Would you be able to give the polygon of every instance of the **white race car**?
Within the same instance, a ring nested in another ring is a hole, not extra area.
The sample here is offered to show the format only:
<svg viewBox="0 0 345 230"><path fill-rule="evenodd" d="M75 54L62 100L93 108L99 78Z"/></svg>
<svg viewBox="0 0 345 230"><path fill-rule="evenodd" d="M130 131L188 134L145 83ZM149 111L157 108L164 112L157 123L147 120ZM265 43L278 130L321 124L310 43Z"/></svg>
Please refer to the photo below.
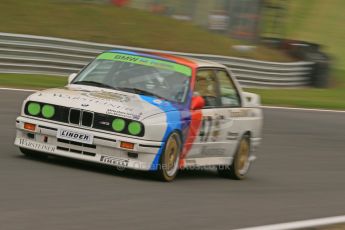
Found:
<svg viewBox="0 0 345 230"><path fill-rule="evenodd" d="M24 101L21 113L16 122L17 133L15 143L25 155L54 155L138 170L154 171L163 181L172 181L180 169L190 168L211 167L217 168L221 175L241 180L246 176L251 162L255 159L254 151L261 141L262 117L259 95L243 92L231 73L225 66L211 62L174 56L161 53L148 53L119 50L111 50L101 54L79 73L70 75L68 85L64 87L39 91L31 95Z"/></svg>

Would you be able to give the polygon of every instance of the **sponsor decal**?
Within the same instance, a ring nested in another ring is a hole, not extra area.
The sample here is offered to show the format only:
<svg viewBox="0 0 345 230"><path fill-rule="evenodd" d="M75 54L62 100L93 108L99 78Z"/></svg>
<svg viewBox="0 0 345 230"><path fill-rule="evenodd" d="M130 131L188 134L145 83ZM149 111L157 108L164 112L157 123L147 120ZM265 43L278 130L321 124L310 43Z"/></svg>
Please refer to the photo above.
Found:
<svg viewBox="0 0 345 230"><path fill-rule="evenodd" d="M163 102L161 100L157 99L153 100L153 102L157 104L161 104Z"/></svg>
<svg viewBox="0 0 345 230"><path fill-rule="evenodd" d="M104 121L100 121L99 124L107 126L110 126L110 122Z"/></svg>
<svg viewBox="0 0 345 230"><path fill-rule="evenodd" d="M128 165L129 160L125 159L118 158L109 156L104 156L102 155L100 159L100 161L105 163L114 165L123 167L127 167Z"/></svg>
<svg viewBox="0 0 345 230"><path fill-rule="evenodd" d="M56 147L54 146L41 143L33 142L29 140L21 138L19 140L19 145L25 147L26 147L40 151L54 153L56 149Z"/></svg>
<svg viewBox="0 0 345 230"><path fill-rule="evenodd" d="M225 155L225 149L221 148L205 148L205 146L202 150L201 155L206 156L210 156L214 157L223 156Z"/></svg>
<svg viewBox="0 0 345 230"><path fill-rule="evenodd" d="M110 60L121 62L133 63L135 64L147 66L151 66L157 68L169 70L173 71L178 72L187 76L191 76L192 70L191 68L184 65L179 64L168 61L166 61L150 58L132 55L117 53L103 53L97 57L97 59Z"/></svg>
<svg viewBox="0 0 345 230"><path fill-rule="evenodd" d="M234 111L230 111L230 117L248 117L248 114L249 110L247 109L239 109L241 110Z"/></svg>
<svg viewBox="0 0 345 230"><path fill-rule="evenodd" d="M230 140L237 140L239 135L238 133L231 132L227 132L227 138L225 139Z"/></svg>
<svg viewBox="0 0 345 230"><path fill-rule="evenodd" d="M97 99L106 100L112 100L122 102L129 102L129 97L125 95L117 93L101 91L99 92L90 92L82 94L83 95Z"/></svg>
<svg viewBox="0 0 345 230"><path fill-rule="evenodd" d="M89 106L92 104L103 105L112 107L118 109L123 109L124 106L123 106L117 102L125 103L130 102L130 97L128 96L117 93L100 91L101 92L84 92L77 96L73 95L68 95L69 91L72 91L70 90L66 90L66 93L57 92L51 93L40 93L36 96L42 97L46 97L51 96L57 98L61 100L67 99L72 101L76 101L80 102L82 106L86 105Z"/></svg>
<svg viewBox="0 0 345 230"><path fill-rule="evenodd" d="M187 164L196 164L196 160L192 159L187 159L185 160Z"/></svg>
<svg viewBox="0 0 345 230"><path fill-rule="evenodd" d="M143 113L142 112L138 113L134 113L132 110L132 109L126 112L127 111L121 111L113 109L107 109L106 114L108 115L120 117L129 119L138 120L140 119Z"/></svg>
<svg viewBox="0 0 345 230"><path fill-rule="evenodd" d="M73 131L71 130L59 129L57 134L57 138L59 138L72 141L88 144L92 144L93 142L93 135L79 132Z"/></svg>

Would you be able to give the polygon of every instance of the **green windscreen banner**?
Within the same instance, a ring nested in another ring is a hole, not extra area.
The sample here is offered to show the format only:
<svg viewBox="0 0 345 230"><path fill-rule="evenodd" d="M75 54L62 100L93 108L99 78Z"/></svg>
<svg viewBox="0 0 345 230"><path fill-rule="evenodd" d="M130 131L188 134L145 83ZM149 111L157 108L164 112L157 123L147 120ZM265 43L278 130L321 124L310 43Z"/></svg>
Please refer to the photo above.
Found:
<svg viewBox="0 0 345 230"><path fill-rule="evenodd" d="M125 54L119 53L103 53L98 56L97 59L108 60L123 62L133 63L135 64L149 66L157 68L169 70L177 72L187 76L191 76L192 72L191 68L184 65L179 64L161 60L151 58Z"/></svg>

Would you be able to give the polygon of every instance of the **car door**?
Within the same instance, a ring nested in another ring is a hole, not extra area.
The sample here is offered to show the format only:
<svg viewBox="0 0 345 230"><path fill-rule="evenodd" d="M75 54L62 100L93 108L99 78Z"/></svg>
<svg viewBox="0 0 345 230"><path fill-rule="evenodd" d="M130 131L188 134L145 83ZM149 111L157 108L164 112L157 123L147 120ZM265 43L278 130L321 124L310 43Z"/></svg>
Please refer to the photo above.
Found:
<svg viewBox="0 0 345 230"><path fill-rule="evenodd" d="M237 149L238 143L242 135L246 130L246 124L250 108L243 108L239 91L234 81L231 77L229 72L225 69L220 68L216 70L216 78L219 84L219 90L221 107L222 113L225 117L227 125L228 126L224 126L224 130L222 134L228 143L228 147L227 152L228 156L232 157Z"/></svg>
<svg viewBox="0 0 345 230"><path fill-rule="evenodd" d="M201 110L202 115L200 120L198 121L200 125L192 146L190 151L187 156L187 163L189 162L188 158L210 158L206 161L201 161L203 165L206 164L220 164L219 160L229 155L227 151L231 145L227 139L228 135L228 129L231 125L231 119L228 119L228 108L222 108L222 99L220 96L220 91L219 82L217 79L217 70L213 68L202 68L197 71L195 85L193 93L194 96L201 96L205 101L205 105Z"/></svg>

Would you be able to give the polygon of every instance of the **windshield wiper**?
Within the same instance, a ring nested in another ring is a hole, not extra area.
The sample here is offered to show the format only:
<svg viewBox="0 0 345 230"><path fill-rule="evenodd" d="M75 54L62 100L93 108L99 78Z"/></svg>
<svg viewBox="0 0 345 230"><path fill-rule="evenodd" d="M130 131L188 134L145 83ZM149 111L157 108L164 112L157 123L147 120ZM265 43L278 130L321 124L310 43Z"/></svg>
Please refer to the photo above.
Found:
<svg viewBox="0 0 345 230"><path fill-rule="evenodd" d="M78 81L71 84L89 85L92 86L96 86L105 88L114 89L118 89L116 88L111 86L103 83L92 81Z"/></svg>
<svg viewBox="0 0 345 230"><path fill-rule="evenodd" d="M166 100L169 100L165 98L164 98L161 96L157 94L144 90L137 88L132 88L120 87L115 89L122 90L128 92L129 92L133 93L147 96L151 96L159 98Z"/></svg>

